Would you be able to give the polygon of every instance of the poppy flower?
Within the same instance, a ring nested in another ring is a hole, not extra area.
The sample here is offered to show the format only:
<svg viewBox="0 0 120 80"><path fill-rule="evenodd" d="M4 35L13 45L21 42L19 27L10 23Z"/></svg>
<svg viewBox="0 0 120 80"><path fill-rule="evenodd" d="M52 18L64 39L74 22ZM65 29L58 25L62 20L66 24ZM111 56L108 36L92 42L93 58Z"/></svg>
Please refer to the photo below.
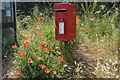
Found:
<svg viewBox="0 0 120 80"><path fill-rule="evenodd" d="M22 73L17 73L16 75L17 77L21 77L22 75Z"/></svg>
<svg viewBox="0 0 120 80"><path fill-rule="evenodd" d="M40 22L39 20L38 22Z"/></svg>
<svg viewBox="0 0 120 80"><path fill-rule="evenodd" d="M46 47L46 45L42 45L42 48Z"/></svg>
<svg viewBox="0 0 120 80"><path fill-rule="evenodd" d="M43 44L47 44L47 42L43 41L40 42Z"/></svg>
<svg viewBox="0 0 120 80"><path fill-rule="evenodd" d="M29 43L30 44L32 43L29 41L27 41L23 43L24 45L24 47L28 47Z"/></svg>
<svg viewBox="0 0 120 80"><path fill-rule="evenodd" d="M51 72L50 71L50 69L46 68L45 71L47 73Z"/></svg>
<svg viewBox="0 0 120 80"><path fill-rule="evenodd" d="M38 47L39 49L43 49L43 47Z"/></svg>
<svg viewBox="0 0 120 80"><path fill-rule="evenodd" d="M31 53L34 55L36 55L36 53Z"/></svg>
<svg viewBox="0 0 120 80"><path fill-rule="evenodd" d="M15 45L13 46L11 47L13 48L17 48L17 46Z"/></svg>
<svg viewBox="0 0 120 80"><path fill-rule="evenodd" d="M28 53L25 51L18 51L18 54L21 56L26 55Z"/></svg>
<svg viewBox="0 0 120 80"><path fill-rule="evenodd" d="M37 35L42 35L42 33L38 33Z"/></svg>
<svg viewBox="0 0 120 80"><path fill-rule="evenodd" d="M39 66L43 69L47 67L44 65Z"/></svg>
<svg viewBox="0 0 120 80"><path fill-rule="evenodd" d="M23 34L20 36L24 37L26 35Z"/></svg>
<svg viewBox="0 0 120 80"><path fill-rule="evenodd" d="M42 20L46 20L45 19L41 17L40 19Z"/></svg>
<svg viewBox="0 0 120 80"><path fill-rule="evenodd" d="M27 39L27 37L22 37L25 39Z"/></svg>
<svg viewBox="0 0 120 80"><path fill-rule="evenodd" d="M56 71L52 71L52 74L56 75L54 74L58 73Z"/></svg>
<svg viewBox="0 0 120 80"><path fill-rule="evenodd" d="M21 49L23 46L20 46Z"/></svg>
<svg viewBox="0 0 120 80"><path fill-rule="evenodd" d="M37 32L34 30L32 30L32 32Z"/></svg>
<svg viewBox="0 0 120 80"><path fill-rule="evenodd" d="M28 59L28 63L33 63L33 60L32 59Z"/></svg>
<svg viewBox="0 0 120 80"><path fill-rule="evenodd" d="M34 47L34 49L39 49L39 47Z"/></svg>
<svg viewBox="0 0 120 80"><path fill-rule="evenodd" d="M37 60L41 60L42 58L41 57L37 57Z"/></svg>
<svg viewBox="0 0 120 80"><path fill-rule="evenodd" d="M58 60L58 62L62 62L63 61L63 57L60 57Z"/></svg>
<svg viewBox="0 0 120 80"><path fill-rule="evenodd" d="M83 28L80 30L85 31L87 31Z"/></svg>
<svg viewBox="0 0 120 80"><path fill-rule="evenodd" d="M50 46L49 49L51 52L53 50Z"/></svg>
<svg viewBox="0 0 120 80"><path fill-rule="evenodd" d="M40 38L43 38L45 36L40 36Z"/></svg>
<svg viewBox="0 0 120 80"><path fill-rule="evenodd" d="M33 39L33 37L34 36L30 35L30 39Z"/></svg>
<svg viewBox="0 0 120 80"><path fill-rule="evenodd" d="M29 41L24 42L27 44L31 44L31 42Z"/></svg>
<svg viewBox="0 0 120 80"><path fill-rule="evenodd" d="M76 18L76 21L80 21L80 18Z"/></svg>
<svg viewBox="0 0 120 80"><path fill-rule="evenodd" d="M43 51L45 52L49 49L46 48L44 48Z"/></svg>
<svg viewBox="0 0 120 80"><path fill-rule="evenodd" d="M37 25L37 27L42 27L39 25Z"/></svg>
<svg viewBox="0 0 120 80"><path fill-rule="evenodd" d="M75 40L70 40L70 42L75 42Z"/></svg>

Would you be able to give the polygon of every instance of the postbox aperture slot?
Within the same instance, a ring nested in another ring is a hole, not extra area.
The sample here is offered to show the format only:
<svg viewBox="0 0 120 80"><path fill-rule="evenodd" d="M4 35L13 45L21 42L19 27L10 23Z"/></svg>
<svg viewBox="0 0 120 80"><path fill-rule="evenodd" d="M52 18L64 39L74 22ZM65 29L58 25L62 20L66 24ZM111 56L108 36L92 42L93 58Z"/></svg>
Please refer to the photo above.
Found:
<svg viewBox="0 0 120 80"><path fill-rule="evenodd" d="M55 12L66 12L68 10L55 10Z"/></svg>

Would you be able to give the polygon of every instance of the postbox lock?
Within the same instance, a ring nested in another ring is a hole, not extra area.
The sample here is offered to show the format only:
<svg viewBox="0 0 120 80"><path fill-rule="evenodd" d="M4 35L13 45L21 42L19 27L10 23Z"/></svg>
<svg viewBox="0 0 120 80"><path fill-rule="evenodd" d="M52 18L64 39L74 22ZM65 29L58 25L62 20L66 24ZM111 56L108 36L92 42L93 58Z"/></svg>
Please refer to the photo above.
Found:
<svg viewBox="0 0 120 80"><path fill-rule="evenodd" d="M63 21L63 19L60 19L60 21Z"/></svg>

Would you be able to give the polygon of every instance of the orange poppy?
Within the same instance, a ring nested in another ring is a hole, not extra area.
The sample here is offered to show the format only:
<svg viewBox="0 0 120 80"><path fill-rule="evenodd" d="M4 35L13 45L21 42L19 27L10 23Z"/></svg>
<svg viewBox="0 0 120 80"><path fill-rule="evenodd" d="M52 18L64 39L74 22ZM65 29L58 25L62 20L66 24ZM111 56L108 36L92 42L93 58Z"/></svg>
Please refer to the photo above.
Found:
<svg viewBox="0 0 120 80"><path fill-rule="evenodd" d="M16 75L17 77L21 77L22 75L22 73L17 73Z"/></svg>
<svg viewBox="0 0 120 80"><path fill-rule="evenodd" d="M36 53L31 53L34 55L36 55Z"/></svg>
<svg viewBox="0 0 120 80"><path fill-rule="evenodd" d="M53 50L50 46L49 49L51 52Z"/></svg>
<svg viewBox="0 0 120 80"><path fill-rule="evenodd" d="M43 69L47 67L45 65L41 65L42 70Z"/></svg>
<svg viewBox="0 0 120 80"><path fill-rule="evenodd" d="M46 20L45 19L41 17L40 19L42 20Z"/></svg>
<svg viewBox="0 0 120 80"><path fill-rule="evenodd" d="M33 63L33 60L32 59L28 59L28 63Z"/></svg>
<svg viewBox="0 0 120 80"><path fill-rule="evenodd" d="M37 57L37 60L41 60L42 58L41 57Z"/></svg>
<svg viewBox="0 0 120 80"><path fill-rule="evenodd" d="M54 74L58 73L56 71L52 71L52 74L56 75Z"/></svg>
<svg viewBox="0 0 120 80"><path fill-rule="evenodd" d="M63 57L60 57L58 60L58 62L62 62L63 61Z"/></svg>
<svg viewBox="0 0 120 80"><path fill-rule="evenodd" d="M46 48L44 48L43 51L45 52L49 49Z"/></svg>
<svg viewBox="0 0 120 80"><path fill-rule="evenodd" d="M47 73L51 72L50 71L50 69L46 68L45 71Z"/></svg>
<svg viewBox="0 0 120 80"><path fill-rule="evenodd" d="M87 31L83 28L80 30L85 31Z"/></svg>
<svg viewBox="0 0 120 80"><path fill-rule="evenodd" d="M43 41L40 42L43 44L47 44L47 42Z"/></svg>
<svg viewBox="0 0 120 80"><path fill-rule="evenodd" d="M13 48L17 48L17 46L15 45L13 46L11 47Z"/></svg>

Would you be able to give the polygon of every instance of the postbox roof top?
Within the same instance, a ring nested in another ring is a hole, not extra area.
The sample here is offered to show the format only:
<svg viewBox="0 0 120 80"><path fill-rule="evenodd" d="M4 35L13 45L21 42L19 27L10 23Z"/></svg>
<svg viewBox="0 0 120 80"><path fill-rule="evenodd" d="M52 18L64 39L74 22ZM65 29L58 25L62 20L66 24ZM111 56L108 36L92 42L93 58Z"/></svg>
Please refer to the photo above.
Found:
<svg viewBox="0 0 120 80"><path fill-rule="evenodd" d="M75 7L75 6L69 3L58 3L56 4L55 5L55 9L57 5L57 7L60 6L70 6Z"/></svg>

